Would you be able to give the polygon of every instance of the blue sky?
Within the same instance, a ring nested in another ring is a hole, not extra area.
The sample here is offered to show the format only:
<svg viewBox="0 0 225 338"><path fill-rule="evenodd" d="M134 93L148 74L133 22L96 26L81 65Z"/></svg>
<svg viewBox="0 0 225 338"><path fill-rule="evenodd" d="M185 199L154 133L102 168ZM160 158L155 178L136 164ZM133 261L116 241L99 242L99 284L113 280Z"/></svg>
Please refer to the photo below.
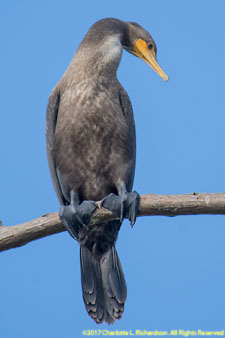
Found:
<svg viewBox="0 0 225 338"><path fill-rule="evenodd" d="M158 47L158 62L171 79L166 84L155 72L142 61L125 52L118 73L119 80L129 94L134 109L137 133L137 161L134 188L140 193L180 194L192 192L225 192L225 186L225 139L224 135L225 117L225 43L225 1L185 0L101 1L6 1L0 9L1 47L1 124L0 143L1 165L0 171L1 197L0 218L5 226L24 222L46 213L58 210L58 204L49 175L45 150L45 113L48 96L65 71L76 49L89 27L97 20L106 17L114 17L129 21L136 21L151 33ZM127 220L122 226L117 244L117 248L125 274L128 288L128 298L122 320L109 327L110 330L156 330L187 329L220 330L225 329L225 216L184 216L175 218L159 217L140 217L132 231ZM80 281L79 252L78 246L67 233L61 233L0 254L1 275L0 280L0 338L39 338L80 337L83 329L108 329L107 325L98 326L87 315L82 301Z"/></svg>

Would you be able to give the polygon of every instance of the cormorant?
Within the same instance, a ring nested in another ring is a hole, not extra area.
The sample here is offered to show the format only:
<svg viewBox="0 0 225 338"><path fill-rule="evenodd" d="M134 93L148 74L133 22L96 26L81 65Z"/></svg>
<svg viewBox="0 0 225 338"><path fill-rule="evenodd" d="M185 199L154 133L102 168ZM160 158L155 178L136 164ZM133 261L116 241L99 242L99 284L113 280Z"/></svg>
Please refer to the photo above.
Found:
<svg viewBox="0 0 225 338"><path fill-rule="evenodd" d="M59 213L61 220L69 232L80 244L80 255L82 288L84 303L89 315L98 323L112 323L117 319L121 318L127 294L126 284L120 261L115 248L115 243L123 218L128 217L132 226L135 222L139 201L139 194L132 189L135 167L136 145L135 127L132 108L128 95L119 82L116 74L121 58L123 48L129 52L144 60L148 64L167 82L168 78L156 61L156 46L150 34L135 22L125 22L112 18L107 18L96 22L89 30L80 45L64 75L54 89L48 100L46 134L48 159L52 180L61 206ZM121 219L99 224L88 226L91 215L96 208L100 199L102 206L109 209Z"/></svg>

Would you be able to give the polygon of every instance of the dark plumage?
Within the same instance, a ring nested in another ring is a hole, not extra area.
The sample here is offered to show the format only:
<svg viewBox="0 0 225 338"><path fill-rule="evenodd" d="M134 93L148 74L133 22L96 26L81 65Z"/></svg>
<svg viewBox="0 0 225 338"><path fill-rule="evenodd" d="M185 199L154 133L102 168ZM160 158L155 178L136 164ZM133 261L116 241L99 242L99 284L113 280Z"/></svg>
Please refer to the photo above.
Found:
<svg viewBox="0 0 225 338"><path fill-rule="evenodd" d="M80 244L81 275L83 295L86 308L91 317L98 323L106 322L111 323L122 316L127 293L126 285L120 262L114 246L123 217L128 217L133 225L135 221L140 196L135 192L131 192L134 177L136 149L135 128L131 104L127 94L118 81L116 74L120 61L123 48L141 58L150 65L166 80L169 79L156 63L156 46L150 34L136 23L130 23L110 18L98 21L90 29L81 43L66 72L53 91L49 99L47 111L47 149L49 165L52 179L60 204L60 217L70 233ZM111 210L121 218L117 221L111 221L87 227L92 213L97 207L95 201L103 200L102 205Z"/></svg>

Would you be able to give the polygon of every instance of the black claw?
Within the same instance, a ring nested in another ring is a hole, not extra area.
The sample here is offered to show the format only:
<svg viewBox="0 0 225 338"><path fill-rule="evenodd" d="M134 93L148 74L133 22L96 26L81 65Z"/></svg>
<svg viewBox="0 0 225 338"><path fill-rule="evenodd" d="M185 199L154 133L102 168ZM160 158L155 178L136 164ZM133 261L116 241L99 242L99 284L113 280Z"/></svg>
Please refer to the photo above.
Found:
<svg viewBox="0 0 225 338"><path fill-rule="evenodd" d="M103 207L109 210L115 215L119 218L121 217L121 197L112 193L111 193L102 200L101 205Z"/></svg>
<svg viewBox="0 0 225 338"><path fill-rule="evenodd" d="M135 223L138 211L140 198L139 194L135 191L129 193L127 193L126 204L127 213L126 217L130 220L131 227L132 225L132 228Z"/></svg>
<svg viewBox="0 0 225 338"><path fill-rule="evenodd" d="M77 211L82 219L83 225L88 225L89 222L92 214L98 206L96 202L92 201L84 201L77 207Z"/></svg>
<svg viewBox="0 0 225 338"><path fill-rule="evenodd" d="M139 201L140 199L139 194L135 191L127 193L127 191L120 196L119 196L112 193L105 197L101 203L102 204L100 205L109 210L114 214L120 218L120 222L122 223L124 217L128 218L130 220L131 226L133 226L136 220L139 205Z"/></svg>
<svg viewBox="0 0 225 338"><path fill-rule="evenodd" d="M87 232L89 229L88 224L89 222L92 214L95 210L97 208L97 204L93 201L85 201L78 205L72 205L72 204L60 207L59 214L61 220L70 234L73 238L78 239L79 237L79 232L81 228L85 228Z"/></svg>

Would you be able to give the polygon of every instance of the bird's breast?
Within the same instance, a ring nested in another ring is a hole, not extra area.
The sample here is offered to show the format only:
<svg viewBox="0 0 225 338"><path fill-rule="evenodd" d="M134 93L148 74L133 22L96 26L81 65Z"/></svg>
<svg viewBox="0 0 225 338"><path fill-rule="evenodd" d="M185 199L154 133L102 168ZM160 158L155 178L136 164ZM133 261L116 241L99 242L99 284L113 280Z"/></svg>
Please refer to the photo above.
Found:
<svg viewBox="0 0 225 338"><path fill-rule="evenodd" d="M100 88L97 90L83 90L81 85L77 91L67 91L61 98L54 142L54 150L57 168L67 185L72 189L79 187L83 195L82 199L101 199L114 189L115 171L115 164L121 165L122 162L125 167L130 160L131 152L128 136L129 134L129 127L124 116L120 105L119 94L115 89L111 91Z"/></svg>

